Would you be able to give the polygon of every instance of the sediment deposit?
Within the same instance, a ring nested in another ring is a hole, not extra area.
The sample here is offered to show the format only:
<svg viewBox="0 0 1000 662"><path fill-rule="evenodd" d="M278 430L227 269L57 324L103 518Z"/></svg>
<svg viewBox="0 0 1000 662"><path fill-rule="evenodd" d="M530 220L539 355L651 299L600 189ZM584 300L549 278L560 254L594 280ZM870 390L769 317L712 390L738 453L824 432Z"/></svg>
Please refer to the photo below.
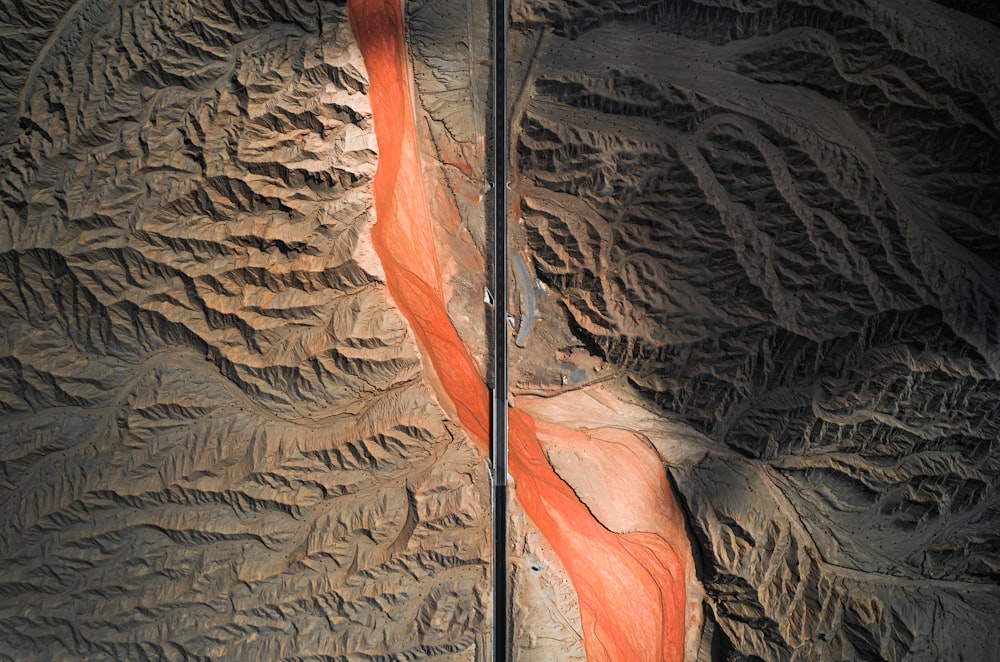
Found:
<svg viewBox="0 0 1000 662"><path fill-rule="evenodd" d="M0 259L0 317L4 325L0 379L0 659L323 659L378 654L467 660L488 641L488 491L485 467L461 428L444 413L426 379L412 332L388 293L371 238L377 146L372 124L368 75L342 3L187 3L166 1L36 6L5 4Z"/></svg>
<svg viewBox="0 0 1000 662"><path fill-rule="evenodd" d="M716 658L816 660L989 659L1000 650L994 615L1000 606L998 517L1000 321L1000 133L1000 34L987 6L975 3L810 2L524 2L516 4L515 194L520 232L516 247L526 268L518 286L518 402L537 395L556 401L582 389L597 390L640 407L615 427L634 428L647 410L675 427L646 434L668 465L700 550L708 626Z"/></svg>
<svg viewBox="0 0 1000 662"><path fill-rule="evenodd" d="M513 652L515 660L984 660L997 655L1000 564L1000 383L1000 25L987 2L529 0L513 3L511 78L511 502ZM486 314L487 259L487 6L473 2L204 2L0 3L0 615L0 659L488 659L491 627Z"/></svg>

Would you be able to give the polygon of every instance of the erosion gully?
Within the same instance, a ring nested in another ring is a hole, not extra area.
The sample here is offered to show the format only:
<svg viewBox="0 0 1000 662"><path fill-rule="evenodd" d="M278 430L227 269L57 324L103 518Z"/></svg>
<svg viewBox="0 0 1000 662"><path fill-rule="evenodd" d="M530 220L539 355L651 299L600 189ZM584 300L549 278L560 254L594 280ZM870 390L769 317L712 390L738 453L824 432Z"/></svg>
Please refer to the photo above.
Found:
<svg viewBox="0 0 1000 662"><path fill-rule="evenodd" d="M380 158L374 184L376 219L372 235L391 296L413 329L438 396L484 452L489 453L489 394L446 312L414 116L400 0L348 0L349 20L363 55L370 82L369 92ZM658 533L638 531L617 534L601 525L549 463L536 435L535 420L517 409L510 409L508 427L509 470L517 502L554 549L577 593L587 660L674 661L684 658L685 568L675 546Z"/></svg>

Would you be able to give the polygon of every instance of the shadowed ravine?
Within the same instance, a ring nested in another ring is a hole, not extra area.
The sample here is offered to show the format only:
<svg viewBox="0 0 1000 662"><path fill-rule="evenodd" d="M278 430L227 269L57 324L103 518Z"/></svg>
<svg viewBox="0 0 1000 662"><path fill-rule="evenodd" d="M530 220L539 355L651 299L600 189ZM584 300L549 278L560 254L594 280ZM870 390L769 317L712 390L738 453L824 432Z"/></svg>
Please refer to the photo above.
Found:
<svg viewBox="0 0 1000 662"><path fill-rule="evenodd" d="M545 425L546 439L559 438L572 445L588 435L534 419L513 408L509 418L509 464L516 500L555 549L577 592L587 656L590 660L680 660L684 655L685 577L691 563L681 515L675 501L648 503L654 493L639 486L619 498L658 508L657 531L614 532L601 523L551 466L540 444L536 428ZM456 417L484 451L488 451L488 392L446 312L416 134L400 4L391 0L350 0L349 20L363 54L370 81L369 91L379 149L379 162L375 182L376 223L372 236L392 296L414 330L442 404ZM652 471L662 473L662 467L656 459Z"/></svg>
<svg viewBox="0 0 1000 662"><path fill-rule="evenodd" d="M490 61L492 3L464 0L366 0L348 8L350 0L0 0L0 662L67 660L489 660L493 634L516 662L675 659L785 662L995 660L1000 646L1000 82L1000 4L981 0L508 0L507 57ZM486 422L510 413L510 507L492 508ZM488 162L502 156L507 246L491 240ZM489 150L491 69L502 63L509 105ZM507 309L487 321L484 287L497 296L495 254L509 258ZM487 328L500 321L509 356L489 356ZM505 388L491 391L489 366L503 360Z"/></svg>

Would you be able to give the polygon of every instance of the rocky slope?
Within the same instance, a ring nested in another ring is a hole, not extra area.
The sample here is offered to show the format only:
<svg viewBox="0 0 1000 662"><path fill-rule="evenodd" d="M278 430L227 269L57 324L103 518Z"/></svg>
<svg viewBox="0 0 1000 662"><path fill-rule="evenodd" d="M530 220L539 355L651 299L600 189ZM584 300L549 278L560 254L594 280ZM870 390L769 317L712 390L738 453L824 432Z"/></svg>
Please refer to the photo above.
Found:
<svg viewBox="0 0 1000 662"><path fill-rule="evenodd" d="M57 4L7 3L1 7L3 58L0 273L0 596L0 659L360 659L376 654L470 660L488 638L488 491L482 459L443 412L425 380L413 334L389 297L370 240L373 177L377 160L365 68L341 3L188 3L168 1Z"/></svg>
<svg viewBox="0 0 1000 662"><path fill-rule="evenodd" d="M519 393L549 396L596 383L692 430L655 433L701 549L707 610L716 624L714 656L724 659L990 659L1000 650L994 615L1000 604L1000 493L998 489L1000 414L1000 56L1000 34L985 5L870 2L528 2L516 4L518 87L514 105L521 275L518 281ZM685 450L671 455L677 437Z"/></svg>
<svg viewBox="0 0 1000 662"><path fill-rule="evenodd" d="M1000 20L985 2L526 0L514 3L511 71L514 408L521 435L547 454L545 484L611 541L657 532L664 549L687 550L668 504L681 503L698 560L698 576L674 576L687 592L685 655L702 660L991 659L998 651L1000 364ZM489 488L484 462L427 360L431 349L393 301L371 235L378 150L365 65L342 2L0 2L0 597L0 659L484 659L489 635ZM440 297L468 352L467 383L486 378L483 286L487 281L485 4L413 1L405 6L416 134L436 256L414 270L440 275ZM558 551L515 500L511 512L514 656L519 660L583 659L596 599L582 606Z"/></svg>

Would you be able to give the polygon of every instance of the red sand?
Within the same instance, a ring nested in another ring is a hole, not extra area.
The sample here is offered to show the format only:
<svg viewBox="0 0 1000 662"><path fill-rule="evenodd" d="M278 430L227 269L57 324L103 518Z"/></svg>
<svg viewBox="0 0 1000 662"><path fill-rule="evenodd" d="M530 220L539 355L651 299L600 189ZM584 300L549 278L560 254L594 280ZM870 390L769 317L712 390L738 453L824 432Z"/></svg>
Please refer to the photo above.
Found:
<svg viewBox="0 0 1000 662"><path fill-rule="evenodd" d="M489 397L471 359L446 312L418 146L403 34L402 9L399 0L348 0L349 21L361 48L370 79L369 91L380 155L375 182L376 225L371 236L384 268L390 293L416 333L419 345L431 363L439 397L454 410L460 422L483 450L488 453ZM685 591L685 565L673 544L652 532L614 533L603 527L551 467L539 444L531 417L511 409L509 423L510 472L519 504L555 549L577 592L588 660L674 661L683 659Z"/></svg>

